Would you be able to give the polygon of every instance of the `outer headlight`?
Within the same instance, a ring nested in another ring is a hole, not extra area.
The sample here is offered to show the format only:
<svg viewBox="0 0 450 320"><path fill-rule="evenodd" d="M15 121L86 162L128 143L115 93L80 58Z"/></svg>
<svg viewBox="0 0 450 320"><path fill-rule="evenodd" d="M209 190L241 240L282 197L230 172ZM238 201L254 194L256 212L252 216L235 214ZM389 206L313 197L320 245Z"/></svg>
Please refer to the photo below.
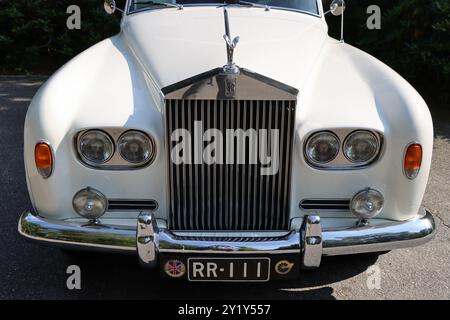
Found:
<svg viewBox="0 0 450 320"><path fill-rule="evenodd" d="M330 132L319 132L312 135L308 140L305 151L306 156L309 161L313 164L319 165L327 163L331 161L338 155L339 149L339 140L336 135Z"/></svg>
<svg viewBox="0 0 450 320"><path fill-rule="evenodd" d="M90 162L96 164L103 163L109 160L113 156L114 150L114 145L110 137L105 133L101 131L97 130L91 130L86 132L80 137L79 142L79 150L80 154L86 162Z"/></svg>
<svg viewBox="0 0 450 320"><path fill-rule="evenodd" d="M150 161L154 156L154 145L152 141L148 136L141 132L137 131L128 131L121 136L118 141L118 147L120 154L122 158L131 163L136 164L144 164Z"/></svg>
<svg viewBox="0 0 450 320"><path fill-rule="evenodd" d="M379 214L383 207L384 203L384 199L382 195L379 191L370 188L361 191L356 194L352 199L350 205L350 209L352 213L356 216L360 218L367 219L372 218Z"/></svg>
<svg viewBox="0 0 450 320"><path fill-rule="evenodd" d="M98 218L103 215L106 211L108 206L108 202L105 196L100 192L94 189L88 187L77 192L73 199L73 207L76 212L81 216L88 219L94 220Z"/></svg>
<svg viewBox="0 0 450 320"><path fill-rule="evenodd" d="M366 163L371 161L377 156L379 147L379 143L377 138L372 132L360 130L350 133L345 140L343 150L345 157L350 161L356 163Z"/></svg>

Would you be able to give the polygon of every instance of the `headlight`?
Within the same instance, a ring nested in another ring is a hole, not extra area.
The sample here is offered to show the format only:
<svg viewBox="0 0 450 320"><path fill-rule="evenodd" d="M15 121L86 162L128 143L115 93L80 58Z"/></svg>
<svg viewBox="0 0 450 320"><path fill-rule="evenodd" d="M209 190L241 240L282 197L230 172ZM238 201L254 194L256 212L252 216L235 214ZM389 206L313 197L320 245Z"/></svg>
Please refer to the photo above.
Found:
<svg viewBox="0 0 450 320"><path fill-rule="evenodd" d="M73 207L76 212L81 216L88 219L93 220L98 218L103 215L106 211L108 206L108 202L105 196L100 192L94 189L88 187L77 192L73 199Z"/></svg>
<svg viewBox="0 0 450 320"><path fill-rule="evenodd" d="M101 131L97 130L90 130L85 133L80 137L79 142L79 150L80 154L88 163L91 162L95 164L102 163L108 161L112 156L114 152L114 145L110 137L105 133Z"/></svg>
<svg viewBox="0 0 450 320"><path fill-rule="evenodd" d="M377 137L372 133L368 131L359 130L352 133L348 135L344 143L343 151L346 158L350 161L356 163L365 163L369 162L375 158L379 149L379 145Z"/></svg>
<svg viewBox="0 0 450 320"><path fill-rule="evenodd" d="M338 155L339 149L339 141L336 135L330 132L319 132L312 135L309 139L306 145L306 151L305 149L307 159L313 164L319 165L324 164L331 161Z"/></svg>
<svg viewBox="0 0 450 320"><path fill-rule="evenodd" d="M356 216L360 218L367 219L372 218L379 214L383 207L384 203L384 199L382 195L379 191L372 189L366 189L357 193L352 199L350 205L350 209L352 213Z"/></svg>
<svg viewBox="0 0 450 320"><path fill-rule="evenodd" d="M118 143L118 147L120 154L122 158L131 163L136 164L142 164L146 163L152 159L154 155L154 146L152 140L148 136L141 132L137 131L128 131L122 135L119 139Z"/></svg>

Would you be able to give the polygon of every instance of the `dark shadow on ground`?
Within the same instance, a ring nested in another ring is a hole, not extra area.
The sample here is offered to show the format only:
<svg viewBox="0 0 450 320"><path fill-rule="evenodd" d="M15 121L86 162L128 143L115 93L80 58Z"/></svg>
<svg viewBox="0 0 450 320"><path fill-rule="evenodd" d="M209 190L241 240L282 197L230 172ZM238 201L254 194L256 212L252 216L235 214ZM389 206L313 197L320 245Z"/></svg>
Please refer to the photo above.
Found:
<svg viewBox="0 0 450 320"><path fill-rule="evenodd" d="M275 281L267 283L190 283L186 281L161 278L158 269L143 269L138 265L136 256L124 256L113 254L103 254L87 252L66 252L66 263L79 265L83 273L83 290L74 293L78 298L143 299L335 299L332 295L333 289L327 285L349 278L366 271L369 266L374 264L378 260L378 255L361 255L324 258L319 269L301 271L300 277L296 280Z"/></svg>

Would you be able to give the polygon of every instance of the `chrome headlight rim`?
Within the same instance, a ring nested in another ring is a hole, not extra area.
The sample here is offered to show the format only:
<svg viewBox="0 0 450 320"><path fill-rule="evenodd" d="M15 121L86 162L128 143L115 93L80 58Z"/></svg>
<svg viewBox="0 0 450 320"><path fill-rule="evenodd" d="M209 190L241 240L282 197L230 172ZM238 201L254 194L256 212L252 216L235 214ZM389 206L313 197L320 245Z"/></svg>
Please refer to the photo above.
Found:
<svg viewBox="0 0 450 320"><path fill-rule="evenodd" d="M351 163L356 166L361 167L359 166L364 166L371 163L375 160L377 159L380 154L381 148L381 144L379 136L373 132L369 130L361 129L356 129L358 130L351 131L346 137L342 145L342 152L345 158ZM360 161L356 161L350 158L346 152L347 148L346 149L347 144L352 137L359 133L363 133L368 134L373 137L376 143L376 148L374 153L368 160Z"/></svg>
<svg viewBox="0 0 450 320"><path fill-rule="evenodd" d="M327 165L335 160L339 155L339 154L341 147L341 142L337 134L329 130L320 130L322 131L317 131L313 133L307 138L303 148L304 150L304 155L307 162L314 167L323 168L327 168ZM325 135L323 134L327 134L331 136L336 140L337 144L337 148L336 152L333 157L326 161L323 161L319 162L311 158L308 153L308 146L312 139L317 136L320 135Z"/></svg>
<svg viewBox="0 0 450 320"><path fill-rule="evenodd" d="M145 132L139 130L133 129L129 129L131 130L127 130L120 135L117 140L117 148L122 159L127 162L133 167L141 167L150 165L154 160L156 156L157 151L156 150L156 144L153 137L149 134ZM148 140L151 147L151 152L149 156L145 159L139 162L131 161L124 156L122 151L120 147L122 139L127 135L129 134L133 134L133 133L141 135Z"/></svg>
<svg viewBox="0 0 450 320"><path fill-rule="evenodd" d="M99 166L104 164L111 160L113 157L116 151L116 146L113 140L110 135L106 132L100 129L90 129L81 133L81 134L77 140L77 150L79 155L85 163L95 167L95 166ZM105 159L101 161L96 161L91 159L87 157L83 154L81 146L83 137L91 133L96 133L94 132L104 135L111 146L111 154Z"/></svg>

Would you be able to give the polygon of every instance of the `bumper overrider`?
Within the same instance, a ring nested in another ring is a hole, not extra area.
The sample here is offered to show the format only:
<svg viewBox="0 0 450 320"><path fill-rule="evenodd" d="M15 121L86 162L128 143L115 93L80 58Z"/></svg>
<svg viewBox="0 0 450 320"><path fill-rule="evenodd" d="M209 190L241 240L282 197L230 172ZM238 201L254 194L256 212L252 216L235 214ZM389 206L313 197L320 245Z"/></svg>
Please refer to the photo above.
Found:
<svg viewBox="0 0 450 320"><path fill-rule="evenodd" d="M146 266L152 267L156 266L160 255L179 255L183 254L194 255L243 255L247 256L256 255L262 256L281 255L299 255L302 268L312 268L320 266L322 256L344 255L371 252L377 252L422 245L433 238L435 230L435 223L431 214L422 208L416 218L405 221L385 221L376 224L366 223L344 228L322 228L320 216L310 215L305 217L301 228L277 237L259 237L235 238L187 236L176 234L164 228L158 228L154 215L150 212L141 212L135 227L104 225L99 223L84 224L79 222L59 221L47 219L31 212L25 212L21 215L18 227L19 233L27 238L45 243L56 244L60 246L100 249L138 254L140 262Z"/></svg>

